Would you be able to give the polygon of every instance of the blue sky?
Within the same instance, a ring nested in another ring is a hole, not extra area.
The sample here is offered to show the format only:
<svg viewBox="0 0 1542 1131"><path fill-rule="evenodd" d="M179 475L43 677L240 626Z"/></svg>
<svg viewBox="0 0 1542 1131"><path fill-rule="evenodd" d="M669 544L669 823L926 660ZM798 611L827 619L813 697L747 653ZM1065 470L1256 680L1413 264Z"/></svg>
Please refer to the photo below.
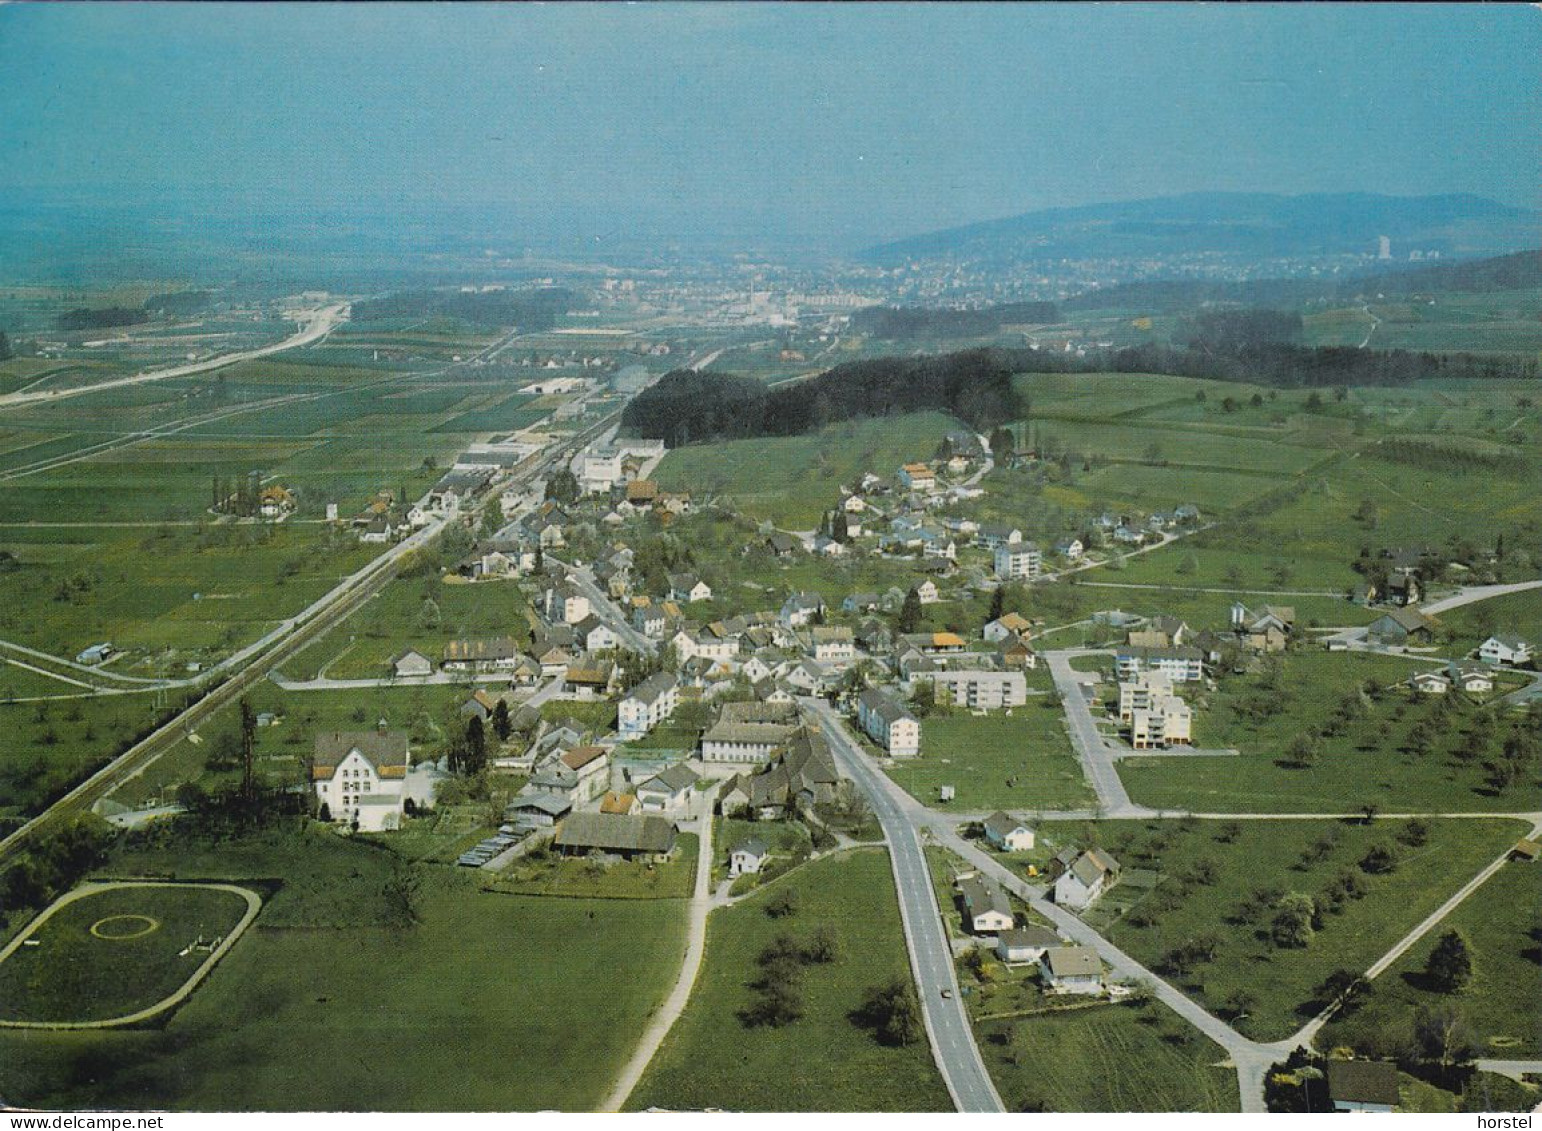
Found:
<svg viewBox="0 0 1542 1131"><path fill-rule="evenodd" d="M1542 13L1532 6L794 5L20 5L0 6L0 194L52 198L86 195L159 206L399 211L468 206L525 217L602 216L664 231L698 222L854 243L1042 208L1199 190L1470 192L1536 208L1542 201Z"/></svg>

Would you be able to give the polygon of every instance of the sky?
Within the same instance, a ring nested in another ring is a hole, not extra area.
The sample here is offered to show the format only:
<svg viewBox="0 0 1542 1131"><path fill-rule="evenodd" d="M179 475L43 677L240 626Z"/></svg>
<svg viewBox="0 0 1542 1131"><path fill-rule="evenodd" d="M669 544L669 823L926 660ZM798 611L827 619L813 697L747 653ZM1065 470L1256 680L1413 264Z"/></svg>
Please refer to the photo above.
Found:
<svg viewBox="0 0 1542 1131"><path fill-rule="evenodd" d="M172 210L297 211L413 216L466 208L537 224L622 225L668 233L697 226L772 233L845 247L1042 208L1200 191L1472 193L1523 206L1542 207L1542 9L1513 5L742 5L738 4L532 5L21 4L0 6L0 199L106 201Z"/></svg>

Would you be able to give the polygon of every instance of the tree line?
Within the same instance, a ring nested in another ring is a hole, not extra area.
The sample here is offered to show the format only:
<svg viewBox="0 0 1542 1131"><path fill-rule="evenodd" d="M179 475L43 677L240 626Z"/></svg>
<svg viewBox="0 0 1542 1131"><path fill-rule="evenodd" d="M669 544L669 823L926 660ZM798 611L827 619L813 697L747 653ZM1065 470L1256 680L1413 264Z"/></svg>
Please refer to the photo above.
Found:
<svg viewBox="0 0 1542 1131"><path fill-rule="evenodd" d="M842 364L811 380L770 388L758 381L738 376L676 369L632 400L623 416L623 427L646 438L662 438L670 448L703 441L766 436L796 436L837 421L928 410L946 411L985 432L1018 415L1011 377L1021 368L1013 356L1024 351L979 349L932 356L865 360Z"/></svg>
<svg viewBox="0 0 1542 1131"><path fill-rule="evenodd" d="M1026 349L985 348L919 357L890 357L844 363L810 380L773 387L740 375L674 370L631 401L623 416L623 428L642 437L663 439L668 447L724 439L799 435L838 421L929 410L948 412L983 432L1025 415L1011 382L1015 373L1149 373L1296 388L1393 385L1428 379L1536 379L1539 369L1535 358L1363 350L1350 347L1305 347L1280 338L1299 334L1299 316L1267 310L1206 315L1191 322L1190 344L1178 346L1155 344L1088 352L1083 356Z"/></svg>
<svg viewBox="0 0 1542 1131"><path fill-rule="evenodd" d="M851 327L854 331L887 340L904 341L927 338L937 339L987 336L999 332L1005 325L1048 324L1060 321L1059 307L1053 302L1018 302L973 309L877 306L863 309L852 315Z"/></svg>

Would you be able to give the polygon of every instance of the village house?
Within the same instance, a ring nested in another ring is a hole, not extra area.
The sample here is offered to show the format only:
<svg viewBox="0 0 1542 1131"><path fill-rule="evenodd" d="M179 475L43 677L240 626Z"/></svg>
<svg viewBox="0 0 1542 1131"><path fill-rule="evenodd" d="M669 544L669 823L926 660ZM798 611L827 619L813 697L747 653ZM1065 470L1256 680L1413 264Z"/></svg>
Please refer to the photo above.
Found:
<svg viewBox="0 0 1542 1131"><path fill-rule="evenodd" d="M757 838L752 838L734 847L729 854L729 876L734 877L750 874L759 874L768 856L769 850L765 842Z"/></svg>
<svg viewBox="0 0 1542 1131"><path fill-rule="evenodd" d="M624 741L641 738L672 715L678 704L679 690L676 678L668 673L658 673L645 679L632 688L618 705L617 733Z"/></svg>
<svg viewBox="0 0 1542 1131"><path fill-rule="evenodd" d="M864 731L893 757L917 756L920 752L920 723L911 712L883 691L871 688L858 697L858 720Z"/></svg>
<svg viewBox="0 0 1542 1131"><path fill-rule="evenodd" d="M1110 887L1116 884L1121 868L1113 857L1099 849L1089 849L1078 856L1054 882L1054 900L1057 904L1078 911L1083 910L1092 904Z"/></svg>
<svg viewBox="0 0 1542 1131"><path fill-rule="evenodd" d="M1053 946L1045 949L1040 961L1040 983L1042 991L1048 994L1099 994L1103 991L1102 964L1095 950L1081 946Z"/></svg>
<svg viewBox="0 0 1542 1131"><path fill-rule="evenodd" d="M700 780L699 776L683 763L676 763L636 786L636 795L644 813L680 813L688 810L691 793Z"/></svg>
<svg viewBox="0 0 1542 1131"><path fill-rule="evenodd" d="M844 626L823 626L815 625L810 631L810 641L807 649L810 656L818 661L826 663L848 663L855 659L855 648L852 630Z"/></svg>
<svg viewBox="0 0 1542 1131"><path fill-rule="evenodd" d="M928 579L913 588L922 606L938 603L941 599L936 583Z"/></svg>
<svg viewBox="0 0 1542 1131"><path fill-rule="evenodd" d="M1421 593L1417 576L1410 570L1394 570L1387 578L1385 590L1387 601L1401 607L1406 607L1418 603Z"/></svg>
<svg viewBox="0 0 1542 1131"><path fill-rule="evenodd" d="M1401 647L1429 644L1434 638L1435 622L1417 610L1399 608L1384 614L1371 623L1366 630L1367 642L1385 647Z"/></svg>
<svg viewBox="0 0 1542 1131"><path fill-rule="evenodd" d="M806 626L818 617L823 615L826 609L822 596L817 593L800 591L792 594L785 600L779 613L779 621L787 627L795 629Z"/></svg>
<svg viewBox="0 0 1542 1131"><path fill-rule="evenodd" d="M800 547L799 540L790 535L777 531L766 536L764 546L774 557L783 558L791 557Z"/></svg>
<svg viewBox="0 0 1542 1131"><path fill-rule="evenodd" d="M361 832L378 832L399 829L404 807L404 786L411 762L407 734L390 731L383 723L373 732L331 732L315 735L311 777L318 805L323 809L323 817L342 824L355 824Z"/></svg>
<svg viewBox="0 0 1542 1131"><path fill-rule="evenodd" d="M989 642L1000 642L1016 636L1026 641L1030 638L1031 624L1018 613L1010 612L986 624L983 631L983 638Z"/></svg>
<svg viewBox="0 0 1542 1131"><path fill-rule="evenodd" d="M960 878L958 885L966 927L971 933L979 935L993 935L1000 931L1011 929L1015 924L1015 915L1006 894L996 884L976 874Z"/></svg>
<svg viewBox="0 0 1542 1131"><path fill-rule="evenodd" d="M1478 657L1482 662L1492 665L1525 666L1531 662L1534 652L1531 643L1515 633L1502 633L1489 636L1478 648Z"/></svg>
<svg viewBox="0 0 1542 1131"><path fill-rule="evenodd" d="M997 811L986 818L982 825L987 842L1005 852L1019 852L1031 850L1035 844L1035 833L1033 828L1025 822L1002 811Z"/></svg>
<svg viewBox="0 0 1542 1131"><path fill-rule="evenodd" d="M1058 540L1053 547L1055 553L1066 560L1073 562L1081 560L1085 553L1085 546L1079 538L1071 538Z"/></svg>
<svg viewBox="0 0 1542 1131"><path fill-rule="evenodd" d="M612 665L586 656L567 666L563 676L562 690L565 696L584 701L607 697L614 690L616 668Z"/></svg>
<svg viewBox="0 0 1542 1131"><path fill-rule="evenodd" d="M999 548L1020 544L1024 536L1021 529L1010 524L998 523L984 523L979 526L975 538L976 544L984 549L993 551Z"/></svg>
<svg viewBox="0 0 1542 1131"><path fill-rule="evenodd" d="M930 467L924 463L907 463L900 468L896 478L906 490L922 493L929 493L935 490L937 485L935 475Z"/></svg>
<svg viewBox="0 0 1542 1131"><path fill-rule="evenodd" d="M1488 669L1476 666L1452 664L1448 673L1454 686L1471 695L1486 695L1492 692L1495 686L1492 674Z"/></svg>
<svg viewBox="0 0 1542 1131"><path fill-rule="evenodd" d="M1401 1100L1398 1067L1392 1061L1336 1060L1327 1062L1328 1091L1335 1111L1389 1113L1397 1110Z"/></svg>
<svg viewBox="0 0 1542 1131"><path fill-rule="evenodd" d="M1440 671L1424 671L1416 674L1410 678L1409 683L1417 693L1428 695L1435 694L1443 694L1449 691L1451 686L1451 681L1445 673Z"/></svg>
<svg viewBox="0 0 1542 1131"><path fill-rule="evenodd" d="M393 658L392 665L394 675L398 678L426 676L432 674L433 668L432 661L420 652L413 650L408 650Z"/></svg>
<svg viewBox="0 0 1542 1131"><path fill-rule="evenodd" d="M441 666L443 671L487 674L510 671L515 667L520 657L520 651L513 638L506 636L485 639L465 640L454 640L447 643L442 653Z"/></svg>
<svg viewBox="0 0 1542 1131"><path fill-rule="evenodd" d="M713 594L712 588L693 573L675 573L668 576L671 600L687 602L711 601Z"/></svg>
<svg viewBox="0 0 1542 1131"><path fill-rule="evenodd" d="M1031 925L1026 927L1003 930L998 933L996 952L1002 962L1010 964L1037 964L1049 948L1062 945L1059 936L1053 931L1037 925Z"/></svg>

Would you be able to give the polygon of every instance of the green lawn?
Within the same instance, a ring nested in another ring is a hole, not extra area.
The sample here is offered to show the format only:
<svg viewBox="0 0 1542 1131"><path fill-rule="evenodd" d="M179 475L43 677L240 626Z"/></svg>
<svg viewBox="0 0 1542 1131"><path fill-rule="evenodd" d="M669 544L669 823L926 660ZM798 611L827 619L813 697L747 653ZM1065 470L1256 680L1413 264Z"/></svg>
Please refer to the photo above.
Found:
<svg viewBox="0 0 1542 1131"><path fill-rule="evenodd" d="M282 883L255 928L162 1029L110 1034L0 1033L0 1089L10 1101L55 1108L118 1107L218 1111L477 1111L592 1110L601 1102L676 975L684 941L680 901L544 899L479 892L473 880L450 868L402 865L392 853L318 832L301 837L280 833L233 843L169 845L115 861L167 874L278 878ZM409 867L420 879L417 926L402 926L384 889L396 867Z"/></svg>
<svg viewBox="0 0 1542 1131"><path fill-rule="evenodd" d="M1284 655L1276 682L1264 674L1225 677L1218 692L1193 694L1196 745L1240 749L1241 757L1224 759L1130 758L1120 762L1121 776L1135 801L1155 807L1226 811L1343 813L1369 803L1388 811L1423 812L1468 811L1512 812L1535 808L1542 797L1542 782L1534 765L1503 791L1492 788L1483 762L1502 746L1505 728L1499 724L1485 743L1472 739L1480 710L1459 694L1410 702L1406 689L1390 687L1426 667L1406 660L1355 653L1300 652ZM1294 765L1288 754L1292 741L1303 731L1322 735L1319 759L1307 768ZM1348 699L1355 699L1354 715L1335 730L1330 719ZM1433 734L1428 751L1418 751L1414 737L1416 726ZM1358 688L1369 679L1385 690L1360 702Z"/></svg>
<svg viewBox="0 0 1542 1131"><path fill-rule="evenodd" d="M986 1064L1009 1111L1078 1112L1235 1112L1239 1105L1235 1070L1217 1066L1226 1059L1225 1051L1154 1002L1139 1006L1119 1004L1030 1017L977 1023L976 1032Z"/></svg>
<svg viewBox="0 0 1542 1131"><path fill-rule="evenodd" d="M1431 820L1423 844L1404 843L1404 822L1238 821L1234 829L1221 821L1105 822L1098 825L1099 840L1126 866L1159 871L1163 881L1128 914L1106 930L1111 940L1143 963L1166 975L1213 1011L1225 1014L1233 994L1246 991L1254 1000L1237 1026L1249 1035L1264 1040L1284 1038L1323 1006L1315 987L1335 969L1362 972L1417 923L1493 859L1525 829L1517 821L1493 820ZM1304 948L1280 947L1269 938L1278 897L1296 891L1320 901L1346 872L1354 877L1361 891L1321 916L1322 926ZM1210 936L1215 943L1214 958L1181 972L1166 971L1165 957L1174 946ZM1361 866L1371 847L1392 847L1398 860L1392 873L1374 875Z"/></svg>
<svg viewBox="0 0 1542 1131"><path fill-rule="evenodd" d="M1319 1047L1343 1044L1367 1051L1394 1052L1389 1042L1403 1038L1410 1020L1419 1010L1455 1006L1471 1032L1479 1056L1500 1059L1534 1059L1542 1055L1542 1027L1538 1023L1538 1004L1542 999L1542 889L1536 866L1510 862L1377 980L1372 995L1351 1014L1327 1027ZM1466 935L1474 957L1474 978L1468 988L1450 995L1431 990L1422 975L1428 957L1441 935L1454 928Z"/></svg>
<svg viewBox="0 0 1542 1131"><path fill-rule="evenodd" d="M37 944L18 947L0 966L0 1021L84 1022L118 1018L153 1006L179 989L208 959L208 952L180 953L200 937L208 942L233 930L247 911L247 902L236 893L203 886L178 887L120 887L84 895L62 905L35 926L26 937Z"/></svg>
<svg viewBox="0 0 1542 1131"><path fill-rule="evenodd" d="M865 470L891 478L903 463L931 458L945 433L960 426L956 420L939 413L917 413L836 424L807 436L732 441L674 449L659 466L655 476L664 490L689 490L695 497L724 496L746 515L769 519L783 528L804 530L816 527L822 513L838 502L840 485L853 483Z"/></svg>
<svg viewBox="0 0 1542 1131"><path fill-rule="evenodd" d="M886 1047L850 1019L868 988L909 970L887 855L881 850L863 850L820 860L709 918L706 959L689 1004L627 1103L632 1111L657 1106L683 1111L713 1107L736 1111L944 1111L952 1109L925 1042L905 1047ZM757 954L777 935L785 932L805 940L821 924L835 928L840 952L832 964L807 967L803 976L805 1015L787 1026L747 1028L735 1014L751 1001ZM780 920L765 915L767 899L785 888L797 889L798 913Z"/></svg>
<svg viewBox="0 0 1542 1131"><path fill-rule="evenodd" d="M933 716L922 721L922 754L920 758L899 760L887 771L908 793L929 804L936 804L940 785L954 785L957 797L948 805L959 810L1010 808L1021 810L1058 809L1091 807L1095 801L1064 730L1062 709L1045 697L1035 697L1022 707L978 717L961 712L943 717Z"/></svg>

